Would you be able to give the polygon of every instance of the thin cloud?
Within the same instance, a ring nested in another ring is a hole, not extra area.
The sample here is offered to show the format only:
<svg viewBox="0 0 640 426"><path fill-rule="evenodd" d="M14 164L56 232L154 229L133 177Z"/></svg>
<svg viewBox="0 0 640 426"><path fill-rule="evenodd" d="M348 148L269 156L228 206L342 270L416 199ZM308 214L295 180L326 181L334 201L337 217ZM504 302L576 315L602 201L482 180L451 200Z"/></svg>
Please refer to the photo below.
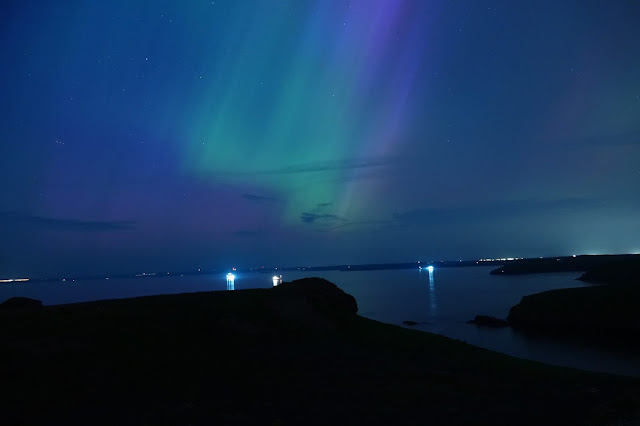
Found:
<svg viewBox="0 0 640 426"><path fill-rule="evenodd" d="M333 230L338 229L359 229L367 228L370 230L382 229L387 228L391 225L393 225L393 221L389 220L369 220L353 221L349 221L345 220L341 223L337 223L329 228L329 229Z"/></svg>
<svg viewBox="0 0 640 426"><path fill-rule="evenodd" d="M84 232L121 231L132 230L136 228L136 222L132 221L89 221L74 219L64 219L10 212L0 213L0 223L4 226L24 226L54 230Z"/></svg>
<svg viewBox="0 0 640 426"><path fill-rule="evenodd" d="M319 223L326 224L341 220L339 216L333 214L319 213L307 212L303 212L300 217L301 221L306 224L317 224Z"/></svg>
<svg viewBox="0 0 640 426"><path fill-rule="evenodd" d="M388 165L392 162L387 159L363 159L359 160L351 159L350 160L307 163L287 166L280 168L255 172L254 174L262 174L266 175L281 174L317 173L322 172L340 170L347 170L380 167Z"/></svg>
<svg viewBox="0 0 640 426"><path fill-rule="evenodd" d="M244 193L241 197L252 202L257 203L263 204L268 203L274 203L279 201L281 201L276 198L272 197L258 195L254 194Z"/></svg>

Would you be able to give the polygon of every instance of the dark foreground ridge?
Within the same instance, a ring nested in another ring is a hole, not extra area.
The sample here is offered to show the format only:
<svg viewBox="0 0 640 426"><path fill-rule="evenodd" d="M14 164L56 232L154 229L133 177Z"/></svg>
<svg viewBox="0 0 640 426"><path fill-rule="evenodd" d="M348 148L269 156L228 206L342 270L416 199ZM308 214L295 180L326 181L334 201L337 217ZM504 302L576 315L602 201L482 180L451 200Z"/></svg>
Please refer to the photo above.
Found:
<svg viewBox="0 0 640 426"><path fill-rule="evenodd" d="M373 425L426 424L560 424L564 425L617 424L639 418L640 381L555 367L511 358L439 336L385 324L359 317L355 300L324 279L306 279L268 289L170 295L0 311L0 371L5 398L0 399L2 424L164 424L279 425L362 424Z"/></svg>

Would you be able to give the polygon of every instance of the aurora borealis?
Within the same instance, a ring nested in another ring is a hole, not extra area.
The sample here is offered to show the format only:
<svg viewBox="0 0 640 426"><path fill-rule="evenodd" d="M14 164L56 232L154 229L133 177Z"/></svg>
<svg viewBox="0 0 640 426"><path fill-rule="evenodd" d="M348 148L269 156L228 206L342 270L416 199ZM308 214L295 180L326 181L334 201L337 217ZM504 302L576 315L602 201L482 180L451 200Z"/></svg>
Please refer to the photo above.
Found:
<svg viewBox="0 0 640 426"><path fill-rule="evenodd" d="M196 100L190 128L187 167L205 176L235 180L257 186L254 190L272 192L280 199L286 198L284 217L287 222L295 221L301 213L313 209L319 202L332 204L333 214L343 216L362 214L363 200L349 195L353 189L352 170L380 163L393 152L393 143L400 143L403 121L413 101L409 97L423 52L415 50L425 33L417 28L429 22L429 16L412 17L415 7L403 6L401 2L374 1L357 3L307 2L277 2L265 2L253 6L250 14L242 7L234 11L230 21L237 22L228 34L221 35L226 45L238 51L210 58L211 76L204 72L204 91ZM300 172L319 167L325 172L321 182ZM267 26L261 22L264 16L274 16Z"/></svg>
<svg viewBox="0 0 640 426"><path fill-rule="evenodd" d="M359 0L73 1L43 1L3 1L0 35L0 128L3 177L0 183L0 276L10 276L237 266L321 264L600 253L640 252L640 3L636 1L461 1Z"/></svg>

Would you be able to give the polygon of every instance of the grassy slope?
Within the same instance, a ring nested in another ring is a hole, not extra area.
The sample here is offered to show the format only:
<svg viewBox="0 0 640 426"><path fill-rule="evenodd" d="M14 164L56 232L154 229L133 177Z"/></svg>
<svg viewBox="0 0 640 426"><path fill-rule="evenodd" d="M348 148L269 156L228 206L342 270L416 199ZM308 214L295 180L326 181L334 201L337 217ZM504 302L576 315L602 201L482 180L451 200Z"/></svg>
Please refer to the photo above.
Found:
<svg viewBox="0 0 640 426"><path fill-rule="evenodd" d="M435 335L400 328L357 317L319 317L295 311L309 300L299 295L285 300L273 290L248 290L244 291L171 295L50 307L34 312L0 313L0 377L8 396L0 400L3 424L266 424L295 425L306 424L607 424L629 416L637 416L640 405L640 384L634 380L579 372L513 359Z"/></svg>

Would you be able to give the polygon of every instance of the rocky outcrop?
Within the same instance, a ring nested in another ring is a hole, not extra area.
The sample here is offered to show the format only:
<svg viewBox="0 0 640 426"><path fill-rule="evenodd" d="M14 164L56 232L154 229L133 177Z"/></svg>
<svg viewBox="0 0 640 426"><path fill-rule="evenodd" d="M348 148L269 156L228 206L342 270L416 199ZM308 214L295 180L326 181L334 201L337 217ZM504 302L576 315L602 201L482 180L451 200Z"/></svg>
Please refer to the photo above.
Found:
<svg viewBox="0 0 640 426"><path fill-rule="evenodd" d="M280 297L284 295L295 296L305 297L315 309L331 316L352 316L357 314L358 308L356 299L339 288L334 284L322 278L305 278L289 282L285 282L278 286L273 288L273 292Z"/></svg>
<svg viewBox="0 0 640 426"><path fill-rule="evenodd" d="M10 311L29 310L38 309L43 306L40 300L33 299L25 297L12 297L0 304L0 311Z"/></svg>
<svg viewBox="0 0 640 426"><path fill-rule="evenodd" d="M343 321L354 318L357 314L358 308L355 298L338 288L335 284L320 278L307 278L289 282L285 282L270 290L270 297L266 298L265 302L270 312L276 316L289 321L294 321L312 329L335 329Z"/></svg>

